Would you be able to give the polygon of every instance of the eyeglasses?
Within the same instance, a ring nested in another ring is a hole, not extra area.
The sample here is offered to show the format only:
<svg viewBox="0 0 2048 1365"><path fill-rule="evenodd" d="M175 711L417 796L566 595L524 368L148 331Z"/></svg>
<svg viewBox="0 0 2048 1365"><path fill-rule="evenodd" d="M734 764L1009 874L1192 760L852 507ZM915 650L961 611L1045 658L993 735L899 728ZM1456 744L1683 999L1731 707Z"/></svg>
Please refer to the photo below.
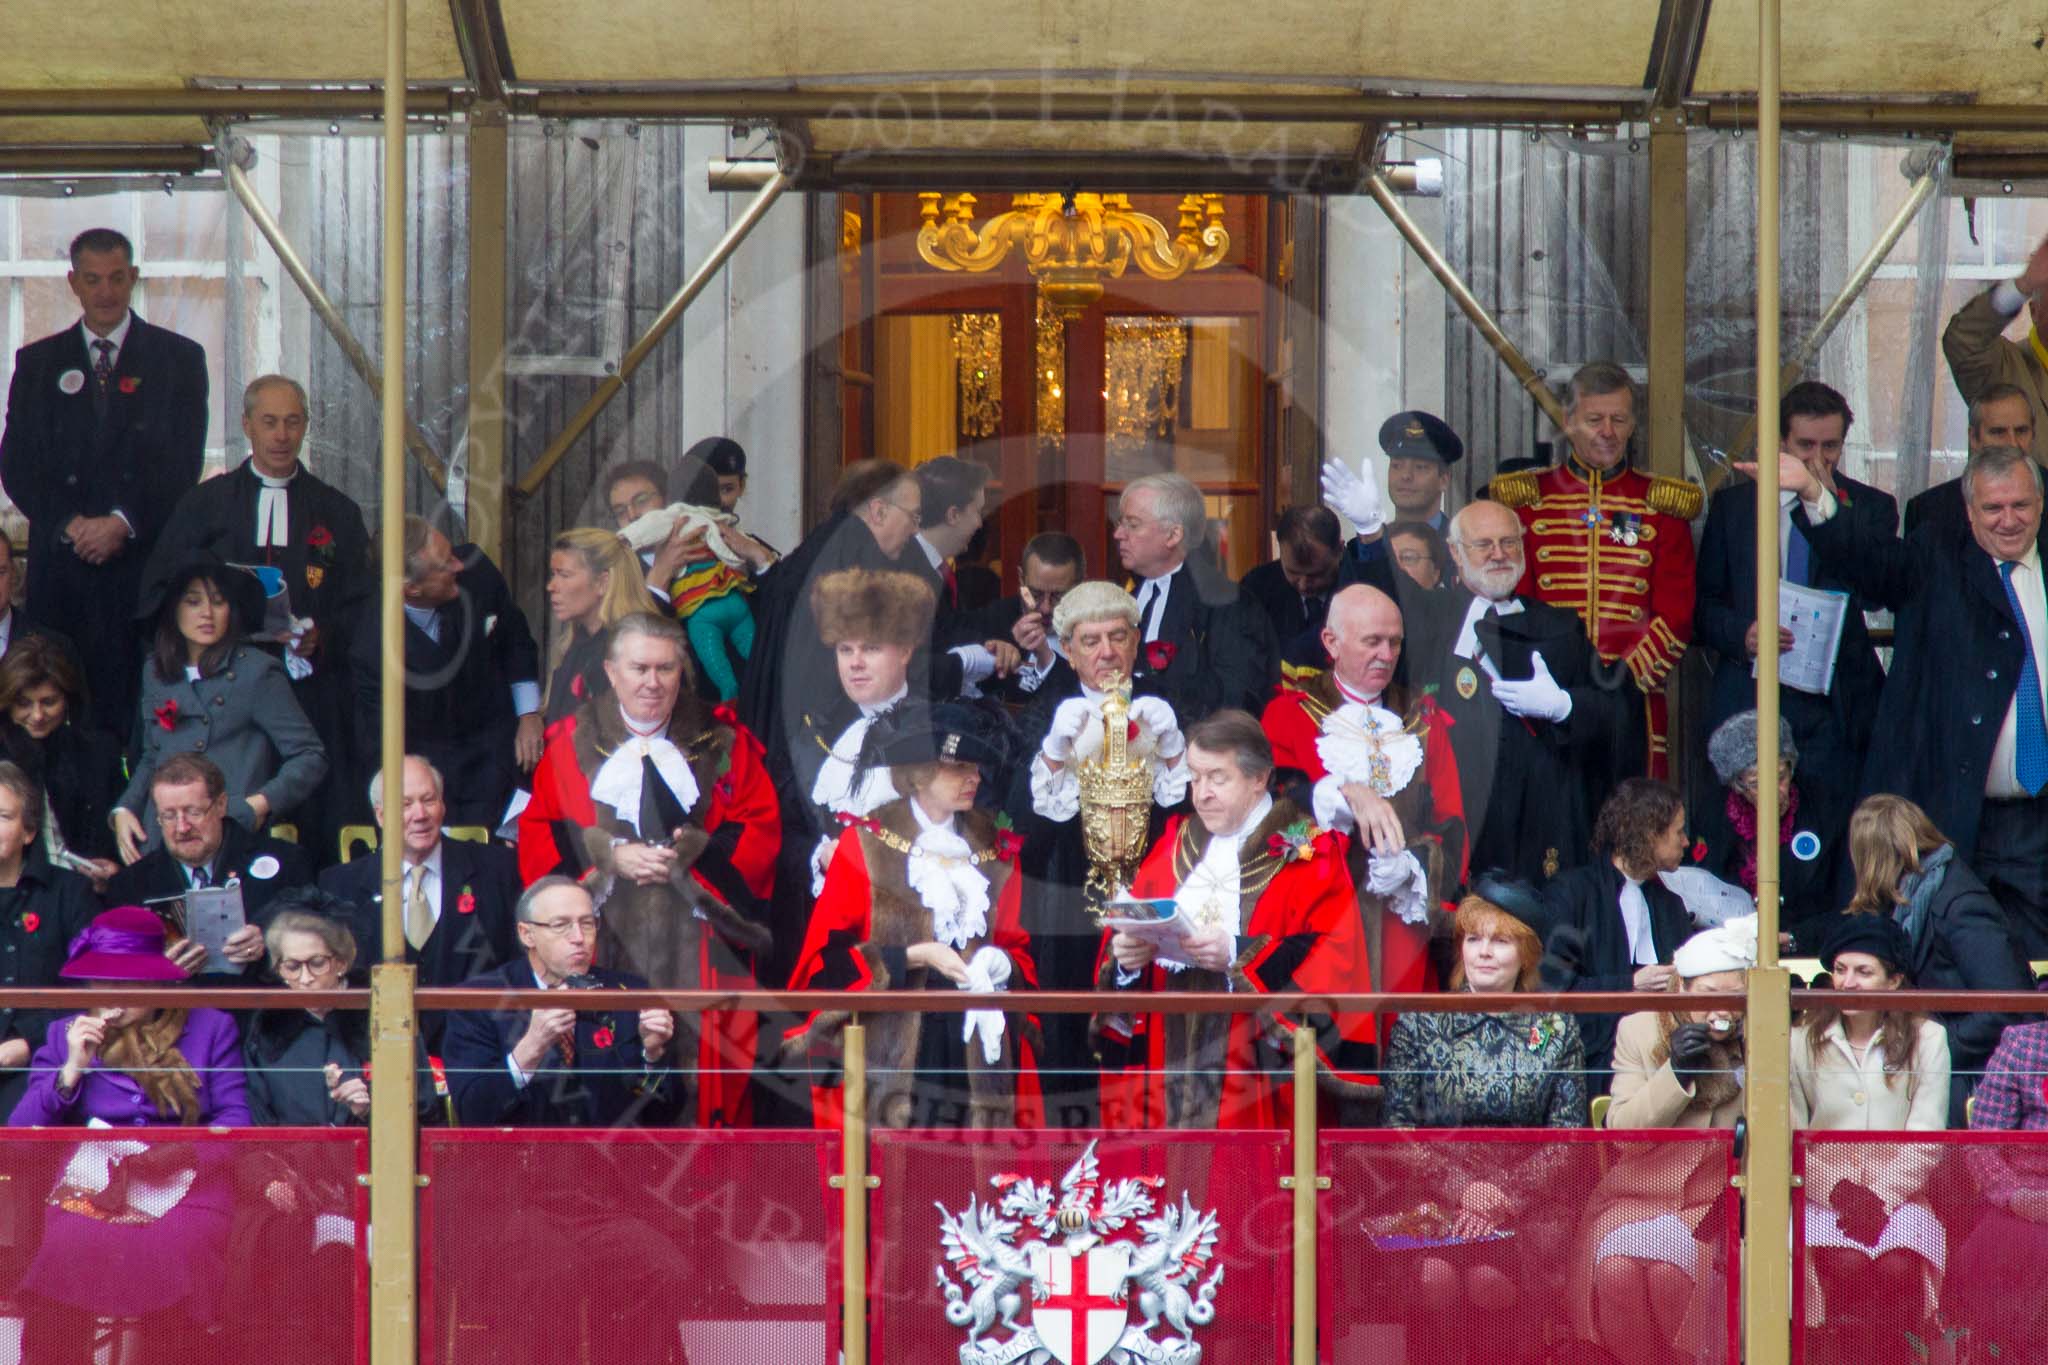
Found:
<svg viewBox="0 0 2048 1365"><path fill-rule="evenodd" d="M160 826L167 827L196 826L205 821L219 803L215 801L204 805L173 808L159 807L156 814Z"/></svg>
<svg viewBox="0 0 2048 1365"><path fill-rule="evenodd" d="M1132 534L1138 533L1151 525L1157 524L1158 519L1128 515L1118 517L1115 524L1117 529Z"/></svg>
<svg viewBox="0 0 2048 1365"><path fill-rule="evenodd" d="M637 517L659 504L659 495L651 489L640 493L623 503L612 505L610 509L616 521L623 521L629 517Z"/></svg>
<svg viewBox="0 0 2048 1365"><path fill-rule="evenodd" d="M542 922L538 921L530 922L531 927L557 938L568 938L573 933L580 937L595 937L599 922L596 916L585 916L577 918Z"/></svg>
<svg viewBox="0 0 2048 1365"><path fill-rule="evenodd" d="M1736 790L1744 794L1753 795L1759 790L1760 776L1758 769L1752 769L1738 776L1734 784ZM1776 781L1782 784L1790 780L1794 772L1794 763L1781 761L1776 770Z"/></svg>
<svg viewBox="0 0 2048 1365"><path fill-rule="evenodd" d="M1465 540L1460 542L1462 548L1477 556L1488 557L1497 549L1507 553L1519 549L1523 542L1523 536L1516 534L1494 539Z"/></svg>
<svg viewBox="0 0 2048 1365"><path fill-rule="evenodd" d="M332 956L323 954L301 960L295 959L283 959L278 962L277 971L281 977L290 978L302 976L317 977L324 974L335 965L336 959Z"/></svg>

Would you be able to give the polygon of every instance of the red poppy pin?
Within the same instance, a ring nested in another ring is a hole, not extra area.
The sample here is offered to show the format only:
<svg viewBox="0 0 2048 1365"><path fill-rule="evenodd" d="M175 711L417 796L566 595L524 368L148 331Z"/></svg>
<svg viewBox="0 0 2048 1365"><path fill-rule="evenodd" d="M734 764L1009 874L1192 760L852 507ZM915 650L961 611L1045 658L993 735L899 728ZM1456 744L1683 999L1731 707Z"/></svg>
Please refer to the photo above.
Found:
<svg viewBox="0 0 2048 1365"><path fill-rule="evenodd" d="M476 900L469 885L464 885L459 893L456 905L457 913L465 915L473 914L476 909Z"/></svg>
<svg viewBox="0 0 2048 1365"><path fill-rule="evenodd" d="M142 381L136 376L121 376L117 385L119 392L125 395L131 395L137 392Z"/></svg>
<svg viewBox="0 0 2048 1365"><path fill-rule="evenodd" d="M1148 668L1155 672L1162 672L1170 668L1177 654L1177 647L1169 641L1155 640L1145 645L1145 655Z"/></svg>
<svg viewBox="0 0 2048 1365"><path fill-rule="evenodd" d="M324 525L316 524L309 532L307 538L308 546L315 549L323 549L332 545L333 539L331 532Z"/></svg>
<svg viewBox="0 0 2048 1365"><path fill-rule="evenodd" d="M572 678L570 689L573 697L579 700L585 699L586 689L583 675L579 674Z"/></svg>
<svg viewBox="0 0 2048 1365"><path fill-rule="evenodd" d="M1005 863L1015 863L1020 855L1023 839L1017 832L1009 815L1005 812L996 817L996 829L994 839L994 850L998 859Z"/></svg>
<svg viewBox="0 0 2048 1365"><path fill-rule="evenodd" d="M613 1046L615 1038L612 1028L608 1026L600 1026L593 1032L592 1039L593 1045L601 1050L608 1049Z"/></svg>
<svg viewBox="0 0 2048 1365"><path fill-rule="evenodd" d="M38 913L32 911L26 913L22 916L21 923L25 932L32 934L38 930L40 923L40 917Z"/></svg>
<svg viewBox="0 0 2048 1365"><path fill-rule="evenodd" d="M1695 863L1704 862L1708 854L1708 847L1703 839L1696 839L1690 853L1691 861Z"/></svg>
<svg viewBox="0 0 2048 1365"><path fill-rule="evenodd" d="M161 729L168 731L173 730L177 722L179 709L175 699L167 699L153 711L154 719Z"/></svg>

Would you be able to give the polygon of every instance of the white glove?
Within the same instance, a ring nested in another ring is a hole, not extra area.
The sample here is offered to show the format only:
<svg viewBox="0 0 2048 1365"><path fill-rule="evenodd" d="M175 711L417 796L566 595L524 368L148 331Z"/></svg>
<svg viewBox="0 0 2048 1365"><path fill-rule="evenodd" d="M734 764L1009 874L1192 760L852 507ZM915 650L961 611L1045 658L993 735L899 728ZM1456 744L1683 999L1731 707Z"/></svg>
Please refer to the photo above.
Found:
<svg viewBox="0 0 2048 1365"><path fill-rule="evenodd" d="M1006 989L1011 972L1011 964L1007 954L991 945L985 945L968 960L968 981L960 988L978 994L989 994ZM1005 1018L1000 1010L968 1010L963 1013L962 1043L970 1043L979 1033L985 1064L994 1065L1000 1060Z"/></svg>
<svg viewBox="0 0 2048 1365"><path fill-rule="evenodd" d="M1085 697L1075 697L1062 702L1056 710L1053 721L1040 748L1045 757L1052 762L1063 763L1072 757L1076 740L1091 722L1100 720L1094 707Z"/></svg>
<svg viewBox="0 0 2048 1365"><path fill-rule="evenodd" d="M1337 458L1331 458L1323 464L1321 483L1324 503L1351 522L1359 535L1370 535L1382 529L1385 517L1379 492L1374 483L1355 474Z"/></svg>
<svg viewBox="0 0 2048 1365"><path fill-rule="evenodd" d="M1493 694L1507 712L1518 717L1531 717L1558 724L1568 718L1572 709L1572 697L1552 677L1541 653L1532 654L1533 676L1525 681L1505 681L1496 679L1492 685Z"/></svg>
<svg viewBox="0 0 2048 1365"><path fill-rule="evenodd" d="M1127 712L1131 720L1139 724L1155 738L1157 752L1161 758L1170 761L1185 750L1186 744L1171 706L1162 697L1147 696L1133 699Z"/></svg>

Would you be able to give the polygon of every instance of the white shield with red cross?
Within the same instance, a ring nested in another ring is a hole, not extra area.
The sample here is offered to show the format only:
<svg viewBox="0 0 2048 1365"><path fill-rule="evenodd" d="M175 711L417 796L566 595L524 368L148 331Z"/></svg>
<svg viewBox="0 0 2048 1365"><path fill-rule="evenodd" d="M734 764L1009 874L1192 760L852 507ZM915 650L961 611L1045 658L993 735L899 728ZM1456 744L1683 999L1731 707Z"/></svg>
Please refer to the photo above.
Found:
<svg viewBox="0 0 2048 1365"><path fill-rule="evenodd" d="M1047 1289L1047 1296L1034 1305L1030 1321L1042 1345L1062 1365L1099 1365L1116 1346L1128 1323L1128 1306L1112 1297L1124 1284L1132 1249L1128 1243L1096 1244L1079 1260L1062 1248L1030 1247L1031 1265Z"/></svg>

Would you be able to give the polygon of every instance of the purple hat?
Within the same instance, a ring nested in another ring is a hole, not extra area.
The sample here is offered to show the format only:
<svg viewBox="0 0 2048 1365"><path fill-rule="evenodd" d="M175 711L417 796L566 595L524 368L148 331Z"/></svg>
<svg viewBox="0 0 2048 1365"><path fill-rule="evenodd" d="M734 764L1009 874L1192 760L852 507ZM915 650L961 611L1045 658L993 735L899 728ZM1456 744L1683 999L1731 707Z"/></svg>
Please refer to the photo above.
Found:
<svg viewBox="0 0 2048 1365"><path fill-rule="evenodd" d="M64 978L104 981L161 982L186 980L187 972L165 956L166 934L158 915L144 908L131 906L108 910L95 917L84 931L71 941L68 960L58 975Z"/></svg>

